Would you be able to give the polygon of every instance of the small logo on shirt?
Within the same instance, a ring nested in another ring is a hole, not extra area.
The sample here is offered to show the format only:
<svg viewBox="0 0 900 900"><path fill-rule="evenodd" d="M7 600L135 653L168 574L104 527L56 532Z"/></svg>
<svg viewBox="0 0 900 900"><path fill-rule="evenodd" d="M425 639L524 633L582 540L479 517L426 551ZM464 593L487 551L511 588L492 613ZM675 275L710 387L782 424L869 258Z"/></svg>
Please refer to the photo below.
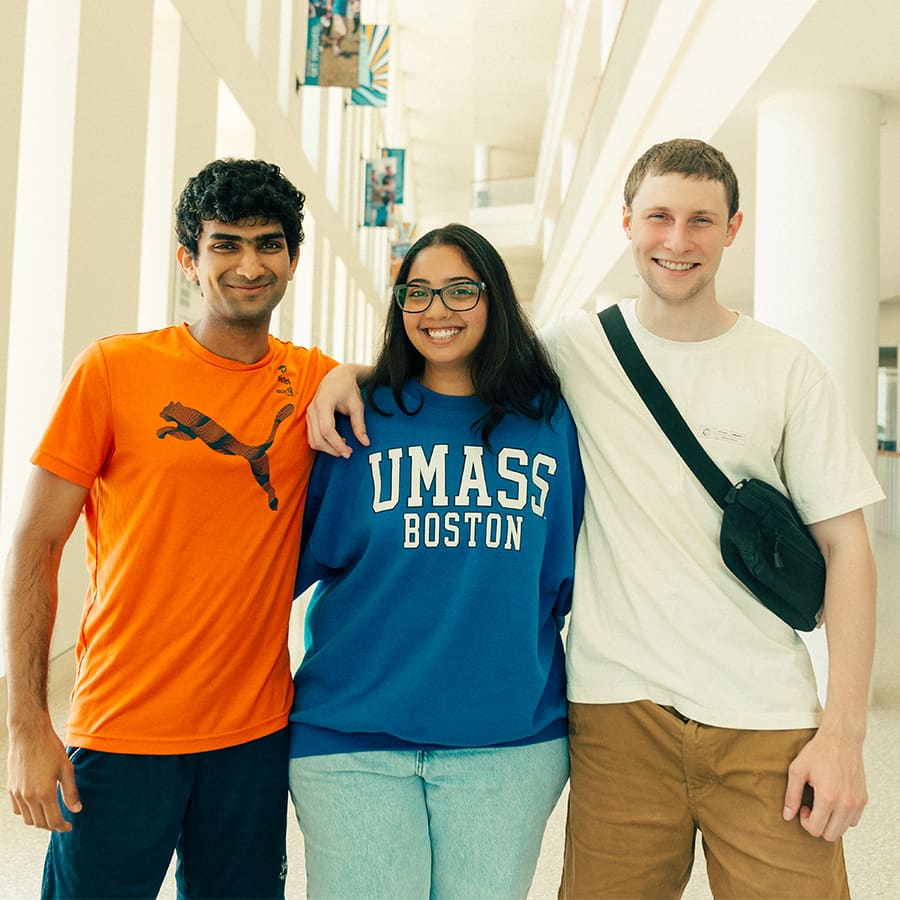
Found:
<svg viewBox="0 0 900 900"><path fill-rule="evenodd" d="M704 426L701 430L702 437L711 440L735 444L743 446L746 442L746 435L726 429L710 426Z"/></svg>
<svg viewBox="0 0 900 900"><path fill-rule="evenodd" d="M281 364L278 369L276 393L293 396L294 392L290 379L287 374L287 367Z"/></svg>

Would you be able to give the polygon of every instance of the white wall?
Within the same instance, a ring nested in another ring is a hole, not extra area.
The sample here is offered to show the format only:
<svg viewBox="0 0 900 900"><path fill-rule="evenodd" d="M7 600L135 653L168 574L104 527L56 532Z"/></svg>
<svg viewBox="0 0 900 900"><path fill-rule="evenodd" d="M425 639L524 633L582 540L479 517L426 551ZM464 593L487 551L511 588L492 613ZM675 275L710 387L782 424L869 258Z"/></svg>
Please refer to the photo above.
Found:
<svg viewBox="0 0 900 900"><path fill-rule="evenodd" d="M900 346L900 299L881 303L880 307L879 346Z"/></svg>

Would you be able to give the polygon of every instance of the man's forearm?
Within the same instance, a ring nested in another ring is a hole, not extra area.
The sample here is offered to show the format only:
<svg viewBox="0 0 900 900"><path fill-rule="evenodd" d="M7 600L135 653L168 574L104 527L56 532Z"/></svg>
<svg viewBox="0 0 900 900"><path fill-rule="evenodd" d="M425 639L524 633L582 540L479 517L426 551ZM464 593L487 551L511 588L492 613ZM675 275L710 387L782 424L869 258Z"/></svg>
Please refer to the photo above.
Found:
<svg viewBox="0 0 900 900"><path fill-rule="evenodd" d="M37 713L46 712L50 643L57 610L57 578L61 549L31 546L26 540L15 541L9 557L4 583L5 624L8 667L8 721L11 729L28 721Z"/></svg>
<svg viewBox="0 0 900 900"><path fill-rule="evenodd" d="M4 577L4 599L8 666L9 724L27 723L35 713L47 713L47 685L50 642L57 611L59 565L65 545L71 535L88 495L88 489L35 466L30 474Z"/></svg>
<svg viewBox="0 0 900 900"><path fill-rule="evenodd" d="M876 569L862 512L858 511L834 521L840 526L829 530L823 548L827 566L825 598L825 621L829 667L825 711L820 728L826 731L836 729L861 741L865 734L869 688L875 641Z"/></svg>
<svg viewBox="0 0 900 900"><path fill-rule="evenodd" d="M862 740L865 735L869 688L875 641L876 573L874 560L867 546L865 550L846 555L838 550L829 563L826 587L825 620L829 667L825 710L820 728L826 730L837 728L848 736Z"/></svg>
<svg viewBox="0 0 900 900"><path fill-rule="evenodd" d="M344 363L343 365L354 377L358 385L375 371L373 366L365 364L349 363Z"/></svg>

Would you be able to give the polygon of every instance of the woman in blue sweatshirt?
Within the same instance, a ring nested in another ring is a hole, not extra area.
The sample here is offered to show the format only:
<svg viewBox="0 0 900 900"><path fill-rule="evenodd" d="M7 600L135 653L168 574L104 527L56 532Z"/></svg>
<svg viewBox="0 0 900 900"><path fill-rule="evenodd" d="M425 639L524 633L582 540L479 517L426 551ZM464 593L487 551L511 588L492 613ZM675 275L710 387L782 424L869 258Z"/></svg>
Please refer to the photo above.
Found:
<svg viewBox="0 0 900 900"><path fill-rule="evenodd" d="M290 788L304 839L310 898L525 898L534 872L545 825L567 779L565 671L560 628L570 606L575 547L584 489L574 425L545 352L516 299L506 268L490 242L464 225L449 225L425 234L410 249L399 270L378 359L364 386L370 447L356 442L345 419L339 430L355 450L349 460L319 454L312 474L305 516L297 591L318 582L307 613L307 649L297 673L291 723Z"/></svg>

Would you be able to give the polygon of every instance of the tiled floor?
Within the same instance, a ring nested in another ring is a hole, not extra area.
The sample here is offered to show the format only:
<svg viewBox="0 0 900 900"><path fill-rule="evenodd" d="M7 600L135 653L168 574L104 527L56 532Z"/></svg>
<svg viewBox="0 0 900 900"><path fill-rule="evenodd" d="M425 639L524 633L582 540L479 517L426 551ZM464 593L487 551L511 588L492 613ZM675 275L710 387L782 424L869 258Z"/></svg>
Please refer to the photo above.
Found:
<svg viewBox="0 0 900 900"><path fill-rule="evenodd" d="M900 655L896 649L900 643L900 540L877 536L874 544L879 567L879 633L873 682L874 686L866 753L866 767L871 800L861 823L847 835L845 842L851 887L855 900L896 900L900 895L900 819L895 808L900 794ZM38 896L42 861L47 835L23 826L4 801L0 815L0 896L6 900L24 900ZM565 801L565 794L550 820L530 896L534 900L550 900L556 896L562 854ZM292 814L289 818L287 898L297 900L304 896L303 852L302 839ZM58 672L54 680L51 703L56 723L63 725L69 682L66 672ZM685 900L702 900L711 896L702 866L702 852L698 849L698 864L685 894ZM176 896L171 872L159 897L171 900ZM0 758L6 759L6 726L0 733ZM5 796L5 766L2 767L2 788Z"/></svg>

